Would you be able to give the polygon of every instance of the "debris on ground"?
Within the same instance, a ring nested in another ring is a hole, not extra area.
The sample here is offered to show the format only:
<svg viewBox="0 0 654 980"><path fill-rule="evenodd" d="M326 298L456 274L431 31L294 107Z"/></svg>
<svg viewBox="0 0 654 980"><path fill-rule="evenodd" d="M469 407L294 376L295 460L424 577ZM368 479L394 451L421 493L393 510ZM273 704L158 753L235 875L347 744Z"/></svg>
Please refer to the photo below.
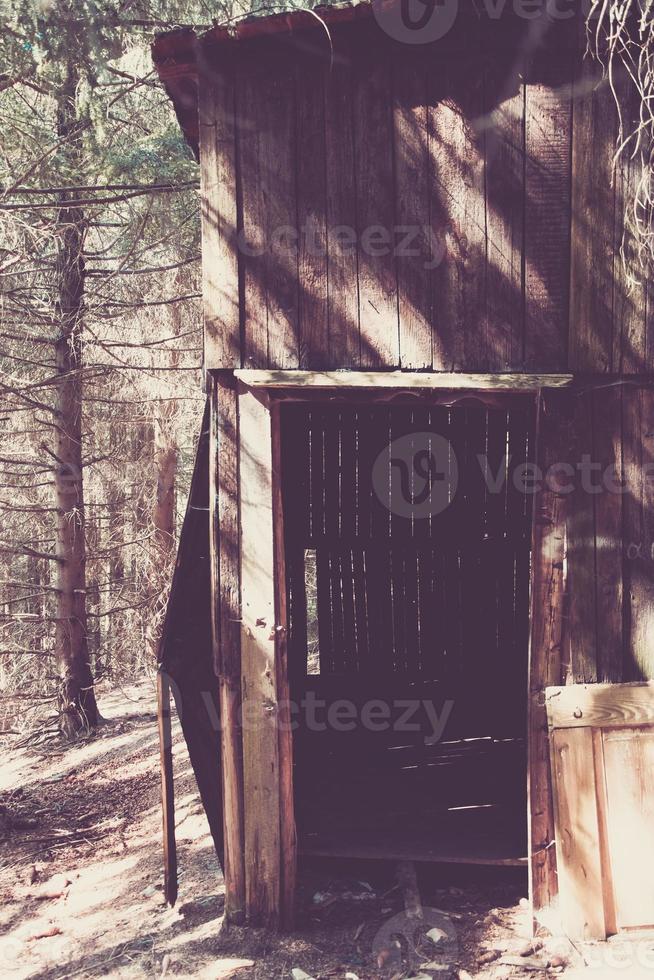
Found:
<svg viewBox="0 0 654 980"><path fill-rule="evenodd" d="M153 713L154 685L145 682L123 691L98 688L101 708L107 719L97 734L72 744L31 742L7 750L0 779L0 836L4 845L0 862L0 958L3 980L63 980L68 977L134 980L144 977L215 980L550 980L584 968L584 961L568 942L550 939L543 928L533 940L524 870L415 865L422 916L412 918L393 862L302 861L297 926L292 936L274 936L255 930L221 925L224 899L222 877L178 725L174 726L176 816L180 874L178 904L170 910L163 899L157 731Z"/></svg>

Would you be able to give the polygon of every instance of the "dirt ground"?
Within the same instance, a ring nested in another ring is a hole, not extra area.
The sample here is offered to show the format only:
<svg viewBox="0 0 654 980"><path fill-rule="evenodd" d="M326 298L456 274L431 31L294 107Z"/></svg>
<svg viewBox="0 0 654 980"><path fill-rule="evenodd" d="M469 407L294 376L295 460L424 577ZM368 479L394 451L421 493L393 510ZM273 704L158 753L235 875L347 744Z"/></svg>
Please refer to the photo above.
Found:
<svg viewBox="0 0 654 980"><path fill-rule="evenodd" d="M248 930L222 928L223 882L180 732L175 730L176 811L180 875L178 903L173 910L166 907L162 894L158 757L154 684L148 681L121 691L99 690L99 703L105 722L96 734L69 746L51 738L16 746L17 737L2 738L3 763L0 773L0 974L1 978L136 977L190 977L243 980L299 980L434 977L487 980L578 976L588 959L568 943L543 937L531 941L524 874L517 870L421 868L419 878L425 918L417 928L407 922L392 864L315 862L302 867L298 923L294 936L274 938ZM586 976L599 979L605 973L595 970Z"/></svg>

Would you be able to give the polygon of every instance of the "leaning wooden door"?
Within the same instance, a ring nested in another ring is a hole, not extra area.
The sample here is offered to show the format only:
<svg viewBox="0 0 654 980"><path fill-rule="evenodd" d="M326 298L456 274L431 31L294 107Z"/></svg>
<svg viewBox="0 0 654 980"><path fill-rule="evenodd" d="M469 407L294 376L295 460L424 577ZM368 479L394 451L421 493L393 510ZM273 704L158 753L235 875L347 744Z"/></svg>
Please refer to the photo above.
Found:
<svg viewBox="0 0 654 980"><path fill-rule="evenodd" d="M597 684L547 688L546 697L552 764L557 862L561 914L565 933L575 939L603 939L608 935L629 929L654 927L654 682L631 684Z"/></svg>

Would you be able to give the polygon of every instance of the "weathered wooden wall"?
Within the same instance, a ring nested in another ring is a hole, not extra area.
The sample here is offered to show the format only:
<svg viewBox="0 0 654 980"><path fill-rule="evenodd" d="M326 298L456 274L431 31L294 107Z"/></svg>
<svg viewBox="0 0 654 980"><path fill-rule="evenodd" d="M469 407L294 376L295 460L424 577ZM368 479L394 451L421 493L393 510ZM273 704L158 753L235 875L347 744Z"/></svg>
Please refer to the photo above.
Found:
<svg viewBox="0 0 654 980"><path fill-rule="evenodd" d="M574 396L568 457L575 466L584 466L584 456L594 469L588 472L587 488L580 484L571 496L567 530L568 579L564 643L564 682L628 681L654 679L654 389L637 383L594 388ZM617 493L617 481L624 483Z"/></svg>
<svg viewBox="0 0 654 980"><path fill-rule="evenodd" d="M237 368L556 373L575 374L571 389L540 393L536 457L572 490L554 481L536 497L531 580L530 752L531 892L536 907L546 905L556 890L549 750L543 691L547 685L654 679L654 387L653 290L644 276L631 284L620 257L634 252L622 219L636 178L630 161L613 162L618 123L611 92L587 58L578 19L551 25L460 18L452 32L434 45L410 47L391 41L370 18L298 29L233 42L216 29L197 42L185 36L184 100L198 68L206 367L214 372L213 489L214 638L227 731L223 736L229 916L269 922L292 903L293 857L291 751L286 743L240 732L232 709L241 685L251 702L263 692L281 703L285 679L285 609L273 608L284 595L278 514L280 478L275 416L259 412L264 402L244 390L237 398L231 371ZM257 759L269 762L271 811L287 815L263 830ZM178 97L176 107L188 138L195 144L194 116ZM257 526L252 515L265 522L265 547L242 526ZM251 598L259 593L267 598L266 616L252 615ZM273 617L279 636L259 637L260 623ZM243 660L233 624L242 618Z"/></svg>
<svg viewBox="0 0 654 980"><path fill-rule="evenodd" d="M392 41L371 21L330 28L332 52L321 28L231 44L204 38L200 77L200 151L203 177L206 367L391 368L472 371L565 371L642 373L652 371L652 317L644 285L623 289L620 253L624 201L635 178L627 161L611 175L617 123L611 92L581 53L585 45L573 20L526 35L530 21L463 24L433 46L408 46Z"/></svg>

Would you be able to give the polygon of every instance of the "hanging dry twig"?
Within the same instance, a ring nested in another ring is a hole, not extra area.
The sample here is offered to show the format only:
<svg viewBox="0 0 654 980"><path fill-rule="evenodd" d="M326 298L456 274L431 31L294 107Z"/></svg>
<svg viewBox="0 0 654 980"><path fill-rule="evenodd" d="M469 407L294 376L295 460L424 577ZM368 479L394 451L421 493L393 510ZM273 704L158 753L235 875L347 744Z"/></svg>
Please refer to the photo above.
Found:
<svg viewBox="0 0 654 980"><path fill-rule="evenodd" d="M625 202L625 239L623 243L623 260L628 264L626 237L633 237L637 261L643 274L650 270L654 255L654 4L651 0L592 0L587 22L589 49L603 66L617 107L619 122L615 161L626 158L632 161L636 169L635 187L630 199ZM628 268L628 275L633 276L633 270Z"/></svg>

